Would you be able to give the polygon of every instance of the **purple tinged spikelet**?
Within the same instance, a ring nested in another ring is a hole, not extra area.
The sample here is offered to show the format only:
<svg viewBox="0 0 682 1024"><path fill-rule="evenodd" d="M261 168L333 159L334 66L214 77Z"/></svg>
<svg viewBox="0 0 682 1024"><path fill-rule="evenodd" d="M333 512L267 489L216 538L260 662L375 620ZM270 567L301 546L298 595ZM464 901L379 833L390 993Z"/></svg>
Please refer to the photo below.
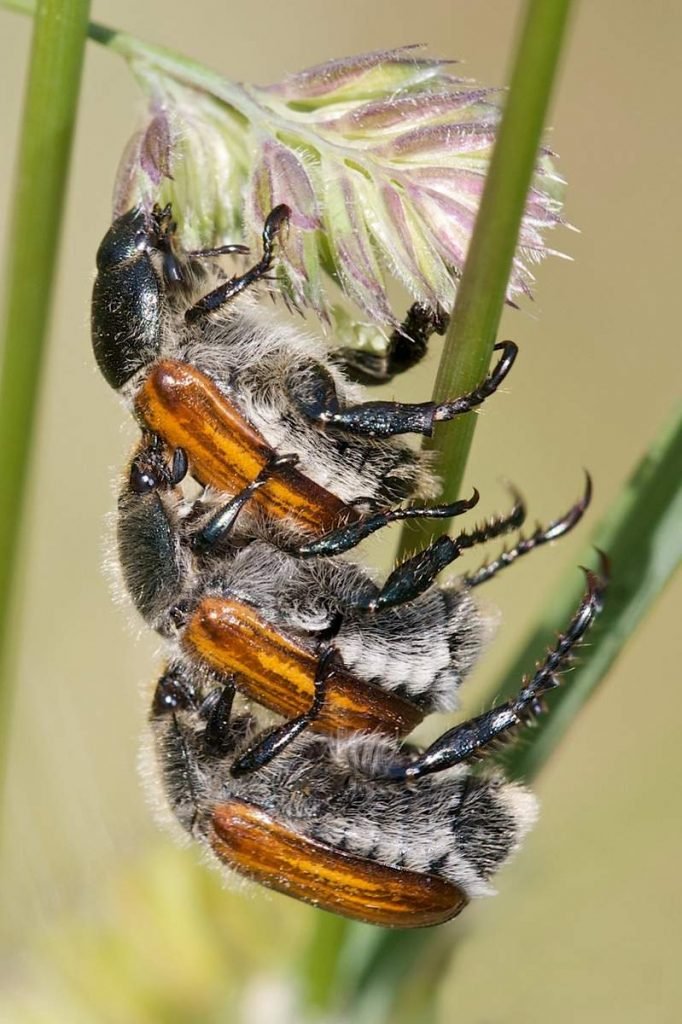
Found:
<svg viewBox="0 0 682 1024"><path fill-rule="evenodd" d="M414 300L451 309L469 244L500 117L499 92L479 87L450 73L452 62L421 56L418 47L403 47L328 62L286 77L281 83L266 87L237 85L189 64L174 77L149 64L133 68L150 99L147 125L132 138L120 167L115 194L115 215L134 204L175 203L182 243L189 248L207 247L245 237L256 249L265 215L282 202L293 211L279 269L284 295L295 308L312 307L323 320L331 314L321 268L332 274L350 299L377 325L388 329L395 322L387 295L387 276L398 278ZM531 293L531 265L554 251L545 245L545 231L561 224L561 183L548 150L541 152L522 228L507 297Z"/></svg>

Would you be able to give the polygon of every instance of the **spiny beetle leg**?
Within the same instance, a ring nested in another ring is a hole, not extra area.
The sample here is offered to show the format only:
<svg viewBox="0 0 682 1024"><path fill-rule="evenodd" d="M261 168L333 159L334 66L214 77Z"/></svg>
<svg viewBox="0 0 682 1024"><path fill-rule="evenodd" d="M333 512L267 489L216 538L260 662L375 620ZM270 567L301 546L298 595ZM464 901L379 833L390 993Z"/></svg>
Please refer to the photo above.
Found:
<svg viewBox="0 0 682 1024"><path fill-rule="evenodd" d="M494 347L503 350L501 358L483 383L472 391L453 400L438 404L431 402L415 404L392 402L372 402L341 408L332 377L321 365L310 363L304 391L297 392L296 381L289 381L290 396L302 413L325 429L334 429L355 435L373 438L384 438L407 433L413 433L431 436L437 422L446 421L475 409L499 388L514 363L519 348L512 342L506 341Z"/></svg>
<svg viewBox="0 0 682 1024"><path fill-rule="evenodd" d="M495 517L470 532L463 531L454 539L444 534L422 551L401 563L390 575L379 592L368 598L362 596L355 606L360 609L373 612L403 604L414 599L431 585L441 571L459 557L463 551L501 535L519 527L525 518L526 512L525 506L520 496L516 494L514 506L508 515Z"/></svg>
<svg viewBox="0 0 682 1024"><path fill-rule="evenodd" d="M356 546L373 533L395 522L418 518L452 518L471 510L479 501L479 493L475 488L472 497L449 504L438 505L431 507L412 507L387 510L372 513L355 522L331 531L319 538L291 550L291 554L301 558L328 557L344 553Z"/></svg>
<svg viewBox="0 0 682 1024"><path fill-rule="evenodd" d="M567 666L572 650L580 641L602 608L603 595L607 584L608 564L602 555L601 576L586 569L587 590L565 633L561 635L531 679L526 678L517 696L501 705L446 732L410 763L391 766L386 776L395 780L413 779L444 770L477 757L487 747L503 739L509 739L519 727L527 723L545 710L542 699L547 692L560 684L558 673Z"/></svg>
<svg viewBox="0 0 682 1024"><path fill-rule="evenodd" d="M464 577L462 583L471 589L490 579L503 569L514 563L517 559L537 548L566 534L580 521L591 500L592 494L592 482L590 476L587 472L584 496L561 517L553 521L546 527L540 526L527 538L522 536L512 548L505 550L494 560L481 566L477 571Z"/></svg>

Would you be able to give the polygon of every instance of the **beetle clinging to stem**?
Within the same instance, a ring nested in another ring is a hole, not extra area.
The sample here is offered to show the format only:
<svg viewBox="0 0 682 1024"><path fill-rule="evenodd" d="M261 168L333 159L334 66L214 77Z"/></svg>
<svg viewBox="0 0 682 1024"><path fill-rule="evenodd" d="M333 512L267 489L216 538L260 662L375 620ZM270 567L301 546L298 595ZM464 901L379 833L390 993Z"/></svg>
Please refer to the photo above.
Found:
<svg viewBox="0 0 682 1024"><path fill-rule="evenodd" d="M468 593L522 555L572 529L589 502L590 491L564 515L449 587L436 585L437 575L466 549L519 527L526 513L522 503L480 527L441 537L395 568L383 584L342 557L371 533L404 518L449 518L471 509L479 496L449 505L392 506L409 498L433 499L438 487L427 458L412 451L399 434L431 434L438 423L475 409L497 390L516 359L516 345L505 341L490 375L472 392L443 403L362 402L354 377L386 379L419 361L432 331L443 329L444 317L415 305L389 344L385 361L344 350L329 354L318 342L257 305L251 287L268 276L289 210L280 205L265 220L262 256L246 273L227 279L214 257L244 252L240 245L192 253L177 252L171 210L131 210L116 221L100 246L93 302L93 346L106 380L124 396L143 428L143 443L133 459L119 501L119 547L124 576L135 603L151 626L170 639L171 659L156 688L151 716L158 777L177 821L223 862L273 888L365 921L408 927L448 920L473 896L488 891L489 879L515 849L534 818L533 797L498 773L477 774L469 764L543 710L542 701L600 608L605 579L589 572L587 592L567 630L514 699L446 732L423 751L401 741L425 713L455 706L458 687L481 647L481 620ZM179 486L189 471L205 490L188 501ZM255 707L244 707L244 696L287 718L273 724Z"/></svg>
<svg viewBox="0 0 682 1024"><path fill-rule="evenodd" d="M535 800L525 788L506 781L500 772L473 773L470 764L543 710L543 694L559 684L558 675L600 609L605 578L588 571L586 593L566 631L513 699L448 731L422 752L365 733L336 741L299 732L286 738L278 727L259 736L248 714L233 715L234 686L190 674L184 664L172 665L156 686L151 715L155 762L154 774L177 821L220 862L265 885L325 909L381 926L416 927L444 922L461 911L470 898L490 893L490 878L512 854L535 819ZM316 681L315 715L324 707L326 679L334 657L330 649L320 663ZM271 744L272 756L254 770L250 755L265 743Z"/></svg>
<svg viewBox="0 0 682 1024"><path fill-rule="evenodd" d="M438 486L427 461L396 436L405 433L430 434L439 423L477 408L498 389L514 363L518 348L511 342L501 343L499 361L478 389L444 403L361 402L361 392L343 371L351 356L332 353L320 342L254 301L253 287L268 274L275 257L275 243L288 218L288 208L279 205L266 220L261 259L242 275L227 279L213 257L243 250L233 245L197 253L177 252L171 210L131 210L115 222L99 247L92 310L93 345L98 364L108 382L118 390L146 428L187 453L192 473L201 483L235 494L253 481L278 452L295 454L298 464L283 465L254 496L255 505L295 532L318 535L370 511L411 497L433 498ZM423 356L429 334L444 321L422 307L413 307L403 332L396 332L384 377L403 370ZM351 368L355 373L363 355L353 354Z"/></svg>
<svg viewBox="0 0 682 1024"><path fill-rule="evenodd" d="M526 510L518 495L511 512L437 542L398 566L381 586L365 568L335 555L363 538L363 523L352 523L310 543L259 540L239 526L243 502L252 496L250 487L227 502L209 494L190 502L179 487L188 467L180 449L172 457L158 439L139 448L132 458L119 498L118 549L124 580L137 609L154 629L177 642L190 662L203 661L219 672L237 674L240 691L280 714L306 715L314 694L314 678L320 650L331 643L342 660L329 684L324 712L312 727L327 732L352 729L402 735L411 730L424 715L457 707L459 685L472 669L483 646L487 625L471 596L471 590L525 554L570 530L581 518L590 498L590 480L583 498L561 518L519 540L494 561L441 587L434 584L437 573L468 549L520 526ZM460 515L468 511L478 497L435 508L439 514ZM380 513L375 517L383 526L392 513ZM376 523L371 518L364 521L364 530Z"/></svg>

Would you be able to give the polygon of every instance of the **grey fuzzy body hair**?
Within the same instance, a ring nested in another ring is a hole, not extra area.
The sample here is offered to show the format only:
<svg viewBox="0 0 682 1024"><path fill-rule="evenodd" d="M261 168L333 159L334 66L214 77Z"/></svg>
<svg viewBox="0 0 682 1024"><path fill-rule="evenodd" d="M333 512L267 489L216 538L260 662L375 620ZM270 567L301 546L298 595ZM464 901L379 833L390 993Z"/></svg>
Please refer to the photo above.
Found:
<svg viewBox="0 0 682 1024"><path fill-rule="evenodd" d="M359 678L412 700L425 713L455 709L458 703L458 688L477 660L489 627L464 587L435 586L403 606L369 613L349 607L357 593L376 593L378 588L372 572L345 558L299 559L263 539L247 542L243 534L235 530L234 543L202 557L193 551L190 539L215 508L211 499L206 503L185 501L178 490L141 495L131 493L126 480L120 496L117 529L119 558L126 588L142 617L162 635L174 638L178 631L172 613L179 604L190 609L206 596L231 597L257 609L273 626L292 632L313 652L317 650L318 638L341 613L342 624L333 642L346 668Z"/></svg>
<svg viewBox="0 0 682 1024"><path fill-rule="evenodd" d="M212 811L227 800L240 799L261 809L299 835L328 844L341 851L391 867L437 875L460 886L470 898L493 893L489 880L516 850L536 819L537 808L534 796L522 786L506 781L500 773L475 774L465 765L411 782L392 783L376 777L387 764L406 757L395 744L380 737L356 735L346 740L302 735L272 762L251 775L234 779L229 772L232 755L218 757L208 753L203 742L204 721L196 710L182 710L152 719L153 751L161 787L173 816L188 833L208 847ZM247 747L251 737L247 721L234 719L234 757Z"/></svg>
<svg viewBox="0 0 682 1024"><path fill-rule="evenodd" d="M364 388L348 381L342 370L330 357L330 350L323 341L259 303L253 293L245 292L198 322L188 325L184 315L186 310L225 279L217 264L198 265L195 261L183 263L184 282L171 290L160 284L161 306L160 346L144 369L133 376L120 392L131 403L155 358L176 358L205 373L277 452L297 455L301 472L348 503L367 497L391 504L411 497L432 498L438 493L438 482L431 470L429 456L415 451L401 439L378 440L323 430L300 411L292 397L292 385L299 395L305 394L313 363L321 365L333 379L341 405L363 401ZM158 281L163 282L161 271L157 271Z"/></svg>

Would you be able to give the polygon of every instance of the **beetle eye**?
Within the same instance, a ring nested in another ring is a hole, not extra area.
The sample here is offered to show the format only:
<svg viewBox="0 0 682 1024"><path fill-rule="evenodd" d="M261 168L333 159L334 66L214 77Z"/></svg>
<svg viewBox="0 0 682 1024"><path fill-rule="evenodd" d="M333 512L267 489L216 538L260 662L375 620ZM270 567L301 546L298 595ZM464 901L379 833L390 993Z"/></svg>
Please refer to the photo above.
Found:
<svg viewBox="0 0 682 1024"><path fill-rule="evenodd" d="M135 246L138 250L143 251L148 247L149 241L149 236L147 230L141 230L136 233L135 238Z"/></svg>
<svg viewBox="0 0 682 1024"><path fill-rule="evenodd" d="M146 494L151 492L159 486L159 479L150 471L148 467L142 467L133 463L130 473L130 488L133 493L140 494Z"/></svg>
<svg viewBox="0 0 682 1024"><path fill-rule="evenodd" d="M155 692L152 705L152 717L160 717L178 710L194 708L195 704L195 696L193 688L190 684L182 679L173 671L169 671L159 680Z"/></svg>

